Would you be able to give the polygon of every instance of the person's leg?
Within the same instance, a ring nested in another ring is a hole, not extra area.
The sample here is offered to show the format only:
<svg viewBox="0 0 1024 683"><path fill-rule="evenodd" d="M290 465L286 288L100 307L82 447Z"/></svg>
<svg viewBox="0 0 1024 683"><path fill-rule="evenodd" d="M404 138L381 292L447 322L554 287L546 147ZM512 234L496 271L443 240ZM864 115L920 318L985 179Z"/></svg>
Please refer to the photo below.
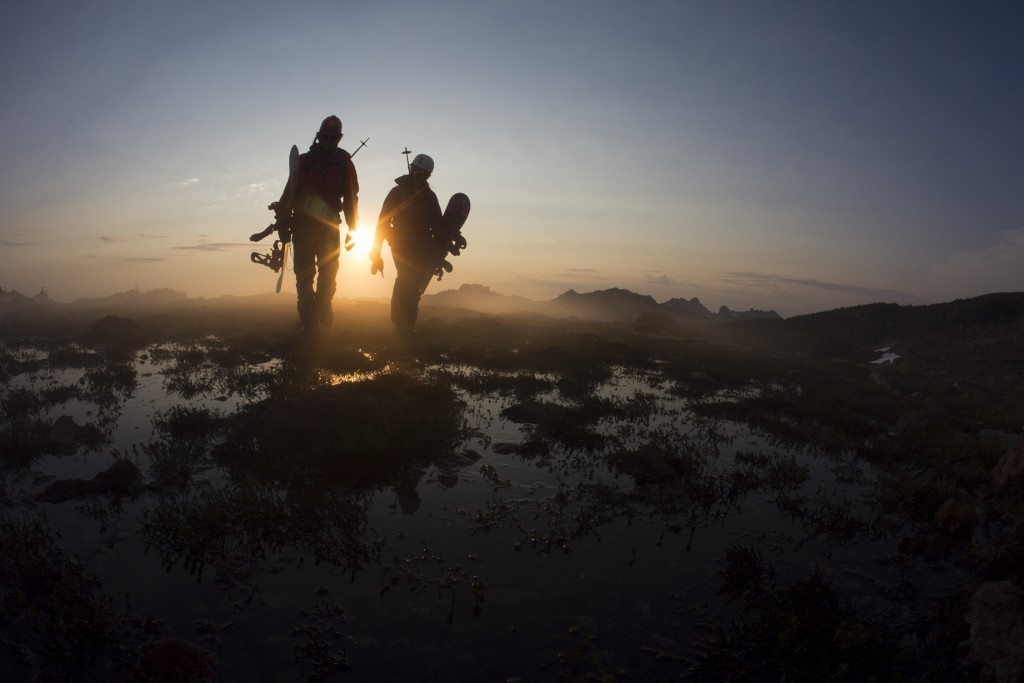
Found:
<svg viewBox="0 0 1024 683"><path fill-rule="evenodd" d="M415 263L404 255L393 251L396 271L396 277L392 293L391 308L391 318L396 330L402 332L411 331L415 321L418 298L418 272Z"/></svg>
<svg viewBox="0 0 1024 683"><path fill-rule="evenodd" d="M307 230L298 226L293 236L291 245L296 282L297 300L297 306L300 322L306 328L316 325L315 298L313 285L316 268L315 263L316 255L315 246Z"/></svg>
<svg viewBox="0 0 1024 683"><path fill-rule="evenodd" d="M418 316L420 300L431 280L433 276L433 268L427 264L422 262L417 262L410 275L412 282L410 300L410 304L408 309L410 318L409 323L411 328L415 327Z"/></svg>
<svg viewBox="0 0 1024 683"><path fill-rule="evenodd" d="M337 228L330 226L325 226L318 244L317 265L316 312L320 326L330 326L333 322L333 315L332 302L337 286L337 275L339 268L340 244L340 234Z"/></svg>

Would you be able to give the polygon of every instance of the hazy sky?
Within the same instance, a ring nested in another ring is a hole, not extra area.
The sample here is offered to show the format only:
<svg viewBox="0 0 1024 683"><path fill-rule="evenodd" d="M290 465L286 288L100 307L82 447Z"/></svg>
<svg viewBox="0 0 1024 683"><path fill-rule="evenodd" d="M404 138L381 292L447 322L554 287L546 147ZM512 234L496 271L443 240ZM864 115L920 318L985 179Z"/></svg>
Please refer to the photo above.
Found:
<svg viewBox="0 0 1024 683"><path fill-rule="evenodd" d="M1024 10L1010 2L716 1L319 2L37 1L5 8L0 40L0 286L33 295L43 286L55 300L170 287L196 297L270 292L277 276L250 261L247 237L272 221L266 205L281 193L291 144L305 151L326 114L342 117L347 150L370 138L357 156L362 224L372 226L394 178L405 172L404 148L434 156L432 186L442 200L461 190L474 201L465 233L470 246L432 292L475 282L504 293L548 300L563 292L623 287L658 299L699 297L708 308L772 308L786 315L870 302L929 303L1024 287ZM389 296L394 270L386 254L386 279L371 277L364 252L344 255L337 296Z"/></svg>

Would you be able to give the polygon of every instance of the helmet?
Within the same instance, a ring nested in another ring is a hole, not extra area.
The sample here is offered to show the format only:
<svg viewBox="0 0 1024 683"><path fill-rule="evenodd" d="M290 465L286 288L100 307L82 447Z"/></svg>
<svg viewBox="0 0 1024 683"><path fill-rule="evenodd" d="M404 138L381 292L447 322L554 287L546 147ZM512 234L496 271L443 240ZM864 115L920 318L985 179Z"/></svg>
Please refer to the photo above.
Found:
<svg viewBox="0 0 1024 683"><path fill-rule="evenodd" d="M342 132L342 122L337 116L331 115L324 119L318 132L319 136L324 134L341 136Z"/></svg>
<svg viewBox="0 0 1024 683"><path fill-rule="evenodd" d="M432 158L425 154L418 154L413 160L410 165L411 169L418 170L427 174L431 174L434 168L434 162Z"/></svg>

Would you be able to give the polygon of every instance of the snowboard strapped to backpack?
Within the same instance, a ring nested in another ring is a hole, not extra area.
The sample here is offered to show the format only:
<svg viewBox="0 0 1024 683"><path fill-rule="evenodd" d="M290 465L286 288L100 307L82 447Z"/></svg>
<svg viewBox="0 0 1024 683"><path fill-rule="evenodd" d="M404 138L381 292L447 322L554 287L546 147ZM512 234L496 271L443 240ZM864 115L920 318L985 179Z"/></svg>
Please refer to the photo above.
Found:
<svg viewBox="0 0 1024 683"><path fill-rule="evenodd" d="M466 239L461 233L461 229L467 220L471 205L468 196L463 193L456 193L450 199L444 211L440 225L434 235L434 244L437 250L437 262L434 273L440 282L445 272L452 273L453 265L445 258L449 255L458 256L467 245Z"/></svg>

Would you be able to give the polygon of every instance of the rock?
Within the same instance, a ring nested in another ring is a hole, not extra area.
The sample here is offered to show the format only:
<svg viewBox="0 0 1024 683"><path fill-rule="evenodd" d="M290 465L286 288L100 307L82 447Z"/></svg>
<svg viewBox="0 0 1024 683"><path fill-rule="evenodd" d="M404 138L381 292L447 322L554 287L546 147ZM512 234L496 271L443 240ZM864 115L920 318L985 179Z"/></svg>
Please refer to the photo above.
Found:
<svg viewBox="0 0 1024 683"><path fill-rule="evenodd" d="M970 658L982 666L982 675L989 676L998 683L1016 683L1024 679L1024 613L1021 606L1021 590L1010 581L984 582L971 598L966 620L970 628Z"/></svg>
<svg viewBox="0 0 1024 683"><path fill-rule="evenodd" d="M437 460L435 464L442 470L448 472L452 472L471 465L480 460L482 456L476 451L472 449L467 449L461 452L454 452L449 454L442 458Z"/></svg>
<svg viewBox="0 0 1024 683"><path fill-rule="evenodd" d="M495 454L502 455L515 455L518 451L518 444L513 442L493 442L491 445L491 449Z"/></svg>
<svg viewBox="0 0 1024 683"><path fill-rule="evenodd" d="M1003 493L1013 488L1024 485L1024 446L1018 443L1009 449L1000 459L994 469L992 479L993 486L997 492Z"/></svg>
<svg viewBox="0 0 1024 683"><path fill-rule="evenodd" d="M153 642L143 656L139 664L127 679L131 683L210 683L214 682L215 660L209 652L187 641L171 639Z"/></svg>
<svg viewBox="0 0 1024 683"><path fill-rule="evenodd" d="M950 498L943 503L934 515L934 522L940 534L952 539L966 541L970 539L978 522L978 518L974 510L960 502L954 498Z"/></svg>

